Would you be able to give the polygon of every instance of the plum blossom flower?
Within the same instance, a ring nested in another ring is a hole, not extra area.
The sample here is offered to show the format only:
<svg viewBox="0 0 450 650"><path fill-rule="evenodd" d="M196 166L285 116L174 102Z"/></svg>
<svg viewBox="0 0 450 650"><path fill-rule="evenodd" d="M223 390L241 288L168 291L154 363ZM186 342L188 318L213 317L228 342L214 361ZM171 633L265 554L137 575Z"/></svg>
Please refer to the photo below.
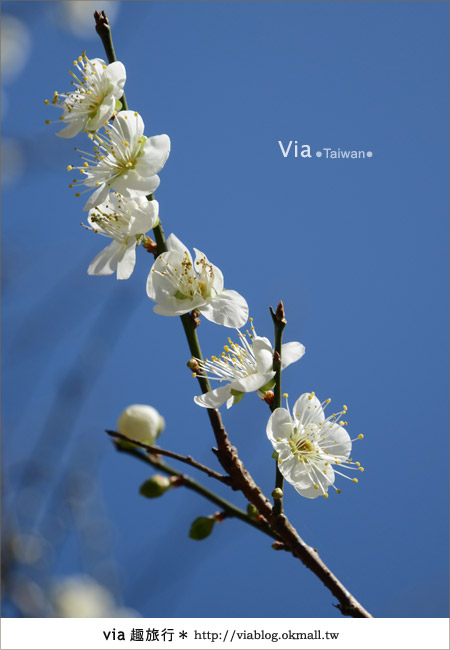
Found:
<svg viewBox="0 0 450 650"><path fill-rule="evenodd" d="M114 190L126 197L131 197L137 194L146 195L153 193L159 185L160 180L157 174L165 164L170 151L170 138L164 134L147 138L144 134L144 123L140 115L133 111L120 111L111 125L105 126L103 133L87 134L95 144L93 154L82 152L83 165L78 167L69 165L67 170L78 169L85 179L79 183L95 190L85 205L84 210L88 210L104 202L110 190Z"/></svg>
<svg viewBox="0 0 450 650"><path fill-rule="evenodd" d="M72 92L62 93L55 92L51 103L64 110L60 119L66 126L57 135L61 137L70 138L75 136L81 131L95 132L111 118L115 110L116 102L122 96L126 78L125 66L119 60L108 65L101 58L89 59L84 52L73 62L77 72L69 71L73 79L72 83L75 88ZM47 99L46 104L50 103Z"/></svg>
<svg viewBox="0 0 450 650"><path fill-rule="evenodd" d="M335 489L334 482L336 474L358 483L358 478L350 478L332 466L364 471L359 462L354 462L349 458L353 442L344 428L348 423L338 419L348 411L344 404L342 411L325 418L323 407L332 400L327 399L321 404L314 393L303 393L296 402L291 416L288 408L278 408L274 410L268 421L266 433L278 455L278 466L281 473L288 482L292 484L298 493L307 498L315 498L320 495L328 498L328 489L331 485ZM361 433L355 440L364 438Z"/></svg>
<svg viewBox="0 0 450 650"><path fill-rule="evenodd" d="M229 345L225 345L219 359L214 356L209 360L196 360L198 369L193 375L205 376L211 380L216 380L220 383L227 382L226 384L199 396L194 397L195 404L207 408L217 408L226 402L228 408L241 400L245 393L255 391L260 391L264 392L273 386L273 380L275 373L272 368L274 351L270 342L267 338L256 335L255 329L252 324L248 338L238 330L239 344L234 343L229 337ZM281 363L282 369L301 358L305 352L304 346L297 342L291 342L282 345L281 354Z"/></svg>
<svg viewBox="0 0 450 650"><path fill-rule="evenodd" d="M172 233L167 239L167 246L169 250L158 256L150 272L147 282L147 293L150 299L157 303L154 308L155 313L168 316L179 316L195 309L199 311L209 320L215 323L229 327L242 327L248 319L248 305L244 298L236 291L224 289L224 282L223 275L219 268L212 264L200 250L194 249L196 255L194 263L189 252L182 242Z"/></svg>
<svg viewBox="0 0 450 650"><path fill-rule="evenodd" d="M149 201L143 196L136 196L132 198L125 198L117 193L110 193L107 199L100 205L90 210L88 220L91 230L114 240L96 256L88 268L88 275L109 275L117 271L117 279L128 279L133 272L136 260L136 246L140 244L146 232L157 225L159 206L157 200Z"/></svg>

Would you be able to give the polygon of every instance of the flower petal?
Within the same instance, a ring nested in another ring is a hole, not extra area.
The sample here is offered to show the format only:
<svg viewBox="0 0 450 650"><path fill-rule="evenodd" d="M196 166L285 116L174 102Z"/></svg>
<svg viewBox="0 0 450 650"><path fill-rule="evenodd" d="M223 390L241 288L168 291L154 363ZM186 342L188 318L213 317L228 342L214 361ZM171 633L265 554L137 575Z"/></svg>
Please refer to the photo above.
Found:
<svg viewBox="0 0 450 650"><path fill-rule="evenodd" d="M161 134L148 138L144 145L142 155L137 161L136 168L139 173L139 166L146 170L146 175L157 174L163 167L170 153L170 140L169 136L165 134Z"/></svg>
<svg viewBox="0 0 450 650"><path fill-rule="evenodd" d="M145 177L138 174L134 169L129 172L121 175L110 181L110 186L124 196L131 197L134 191L143 194L151 194L157 189L160 183L160 178L156 175Z"/></svg>
<svg viewBox="0 0 450 650"><path fill-rule="evenodd" d="M122 245L114 240L95 257L89 266L87 271L89 275L109 275L115 272L122 255Z"/></svg>
<svg viewBox="0 0 450 650"><path fill-rule="evenodd" d="M197 297L191 300L189 299L181 300L172 296L168 296L159 301L154 307L154 312L161 315L170 316L180 316L194 309L201 309L202 307L203 297Z"/></svg>
<svg viewBox="0 0 450 650"><path fill-rule="evenodd" d="M209 300L207 304L201 308L202 314L209 320L217 324L235 328L241 327L248 321L248 305L244 298L238 292L231 290L224 290L221 293Z"/></svg>
<svg viewBox="0 0 450 650"><path fill-rule="evenodd" d="M130 240L125 249L122 244L122 255L118 262L117 269L117 280L127 279L130 277L134 269L136 260L136 241L134 237L130 237Z"/></svg>
<svg viewBox="0 0 450 650"><path fill-rule="evenodd" d="M266 429L267 436L274 446L277 442L277 438L281 437L284 439L289 439L293 426L289 412L286 408L279 407L274 410L269 418Z"/></svg>
<svg viewBox="0 0 450 650"><path fill-rule="evenodd" d="M56 133L57 136L65 138L71 138L75 136L83 129L86 119L84 118L79 118L73 120L66 125L62 130Z"/></svg>
<svg viewBox="0 0 450 650"><path fill-rule="evenodd" d="M253 352L257 362L257 368L259 372L266 372L270 369L271 371L273 364L273 349L271 344L269 340L265 337L254 336L252 343Z"/></svg>
<svg viewBox="0 0 450 650"><path fill-rule="evenodd" d="M281 360L282 370L288 366L292 363L297 361L304 355L305 351L305 347L301 343L297 342L288 342L290 343L283 344L281 350Z"/></svg>
<svg viewBox="0 0 450 650"><path fill-rule="evenodd" d="M85 205L83 209L84 211L89 210L99 205L105 201L108 195L109 191L109 187L103 183L92 193Z"/></svg>
<svg viewBox="0 0 450 650"><path fill-rule="evenodd" d="M309 423L319 424L324 422L325 418L323 409L319 400L315 396L310 393L303 393L294 404L293 413L294 417L302 424L305 425Z"/></svg>
<svg viewBox="0 0 450 650"><path fill-rule="evenodd" d="M351 452L352 445L350 437L345 429L336 423L325 423L322 433L321 438L318 443L321 449L329 453L330 455L338 457L338 460L344 460L348 458Z"/></svg>
<svg viewBox="0 0 450 650"><path fill-rule="evenodd" d="M243 392L250 392L255 391L262 387L266 383L275 375L275 372L271 372L263 373L252 373L247 376L237 380L233 381L230 385L235 390Z"/></svg>
<svg viewBox="0 0 450 650"><path fill-rule="evenodd" d="M129 234L144 234L154 227L157 221L159 212L159 203L155 200L149 201L143 196L141 201L137 200L133 202L136 206L133 212L134 220L130 228Z"/></svg>
<svg viewBox="0 0 450 650"><path fill-rule="evenodd" d="M207 408L212 408L212 409L220 407L223 404L231 397L231 391L230 384L226 386L221 386L202 395L194 397L194 400L197 405Z"/></svg>

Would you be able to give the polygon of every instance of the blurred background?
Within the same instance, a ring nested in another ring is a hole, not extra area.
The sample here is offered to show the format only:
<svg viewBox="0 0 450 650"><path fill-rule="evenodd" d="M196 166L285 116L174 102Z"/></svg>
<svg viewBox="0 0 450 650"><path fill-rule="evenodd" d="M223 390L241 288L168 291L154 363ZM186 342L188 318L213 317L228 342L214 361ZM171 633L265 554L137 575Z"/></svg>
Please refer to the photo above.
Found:
<svg viewBox="0 0 450 650"><path fill-rule="evenodd" d="M4 2L1 22L2 93L3 499L3 616L286 617L340 617L332 596L310 572L286 553L274 553L269 539L236 520L226 520L203 542L187 538L194 518L214 513L215 506L182 488L150 501L138 494L152 469L116 451L104 429L114 429L119 413L131 403L150 403L162 413L168 425L158 444L217 468L206 413L192 402L198 388L186 366L189 355L179 319L156 316L144 288L153 257L140 248L134 274L128 281L88 276L85 269L104 243L83 228L82 199L75 198L66 167L77 160L72 148L86 142L82 135L70 141L54 136L60 112L43 104L56 91L69 90L72 61L85 49L89 58L105 57L91 17L95 9L108 12L117 55L127 68L127 103L144 117L147 135L169 133L173 146L156 194L165 230L205 252L224 272L225 284L246 296L258 334L273 337L269 306L284 301L288 323L284 341L299 340L306 346L305 358L285 371L283 388L293 402L302 392L314 390L320 399L332 398L331 410L348 404L349 433L365 435L352 454L366 469L357 486L342 478L328 499L306 500L287 485L284 507L293 524L362 604L377 617L448 617L448 283L448 180L448 4L439 2ZM268 407L251 394L223 415L226 427L246 466L266 494L273 490L274 464L266 434ZM218 354L231 332L203 320L199 332L204 355ZM373 151L373 158L352 160L316 158L313 152L324 147ZM311 145L313 159L282 157L278 141ZM209 485L245 509L245 499Z"/></svg>

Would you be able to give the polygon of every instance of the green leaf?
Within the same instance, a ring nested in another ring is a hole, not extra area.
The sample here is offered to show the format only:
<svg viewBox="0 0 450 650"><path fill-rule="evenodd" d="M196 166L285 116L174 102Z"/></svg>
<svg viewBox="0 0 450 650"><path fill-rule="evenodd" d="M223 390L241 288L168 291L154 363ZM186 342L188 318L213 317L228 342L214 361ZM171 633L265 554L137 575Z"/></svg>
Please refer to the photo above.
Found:
<svg viewBox="0 0 450 650"><path fill-rule="evenodd" d="M215 524L215 518L210 516L211 517L199 517L192 523L191 528L189 533L189 537L196 540L202 540L210 535Z"/></svg>
<svg viewBox="0 0 450 650"><path fill-rule="evenodd" d="M274 451L272 455L272 458L276 460L278 460L279 455L277 451Z"/></svg>
<svg viewBox="0 0 450 650"><path fill-rule="evenodd" d="M139 491L141 495L147 498L153 498L158 497L165 493L171 487L171 483L167 477L159 475L155 475L143 483L140 487Z"/></svg>

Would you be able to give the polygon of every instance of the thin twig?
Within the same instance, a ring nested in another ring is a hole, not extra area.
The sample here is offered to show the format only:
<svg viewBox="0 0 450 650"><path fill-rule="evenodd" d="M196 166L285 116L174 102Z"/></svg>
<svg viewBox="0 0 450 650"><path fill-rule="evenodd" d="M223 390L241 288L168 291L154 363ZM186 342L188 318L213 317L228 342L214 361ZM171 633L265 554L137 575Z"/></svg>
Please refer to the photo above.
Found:
<svg viewBox="0 0 450 650"><path fill-rule="evenodd" d="M205 473L210 477L228 485L230 485L231 481L230 477L221 474L198 462L190 456L184 456L172 451L160 448L159 446L150 446L138 441L134 440L115 431L106 430L106 433L115 438L130 442L136 445L154 455L161 455L166 456L187 464Z"/></svg>
<svg viewBox="0 0 450 650"><path fill-rule="evenodd" d="M227 516L237 518L265 533L265 534L278 541L280 539L278 534L270 528L263 517L254 519L242 510L208 489L197 481L190 477L176 470L151 454L147 454L136 448L125 446L117 439L115 439L115 446L118 451L132 456L153 467L162 471L171 476L179 477L180 480L179 484L201 495L216 505L223 509Z"/></svg>

